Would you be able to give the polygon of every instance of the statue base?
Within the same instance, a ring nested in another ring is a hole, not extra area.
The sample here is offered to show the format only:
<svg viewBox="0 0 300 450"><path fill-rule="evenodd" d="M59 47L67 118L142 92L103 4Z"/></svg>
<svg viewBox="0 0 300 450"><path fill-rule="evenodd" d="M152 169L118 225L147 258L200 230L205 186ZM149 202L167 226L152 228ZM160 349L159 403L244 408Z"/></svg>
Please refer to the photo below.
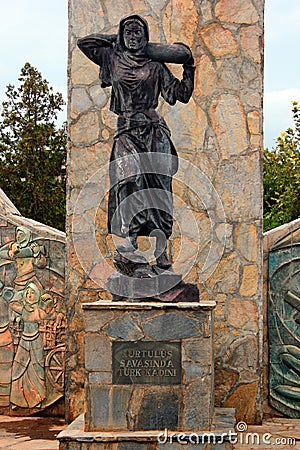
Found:
<svg viewBox="0 0 300 450"><path fill-rule="evenodd" d="M60 450L101 450L107 450L111 449L118 450L161 450L172 449L177 450L181 449L222 450L232 450L233 446L230 442L230 436L235 436L235 408L215 408L213 418L211 429L195 433L196 432L173 433L166 430L148 431L132 432L134 431L120 432L113 431L107 432L92 431L87 432L84 428L84 414L79 416L63 431L59 433L58 437Z"/></svg>
<svg viewBox="0 0 300 450"><path fill-rule="evenodd" d="M85 395L86 401L85 430L90 431L119 431L165 430L203 430L210 429L213 411L214 375L212 341L213 326L212 317L215 302L179 303L147 302L132 303L126 302L100 302L82 304L86 326L85 343Z"/></svg>
<svg viewBox="0 0 300 450"><path fill-rule="evenodd" d="M111 448L118 450L163 450L170 445L176 449L184 445L197 443L201 448L210 449L228 450L232 448L228 438L234 429L235 419L235 409L214 409L213 313L215 302L211 301L194 303L188 302L169 303L157 302L100 302L82 304L86 326L85 335L85 387L86 413L78 418L65 430L58 435L61 450L88 450L92 447L96 450L104 450Z"/></svg>
<svg viewBox="0 0 300 450"><path fill-rule="evenodd" d="M199 302L199 289L195 284L182 282L182 275L174 273L171 268L166 270L162 269L156 265L150 265L144 257L134 253L128 252L124 254L115 251L114 259L114 263L118 271L108 278L107 283L107 289L113 296L113 301L121 301L140 302L144 301L167 302L183 302L188 300L190 302Z"/></svg>

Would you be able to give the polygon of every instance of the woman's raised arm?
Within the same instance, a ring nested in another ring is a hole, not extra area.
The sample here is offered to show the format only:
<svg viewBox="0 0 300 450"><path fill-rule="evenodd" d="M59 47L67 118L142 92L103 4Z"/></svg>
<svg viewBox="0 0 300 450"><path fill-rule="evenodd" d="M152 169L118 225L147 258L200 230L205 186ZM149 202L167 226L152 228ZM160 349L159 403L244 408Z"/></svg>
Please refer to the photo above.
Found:
<svg viewBox="0 0 300 450"><path fill-rule="evenodd" d="M101 65L103 57L104 49L114 48L113 47L117 39L117 35L108 35L96 34L92 34L82 38L79 38L77 44L80 50L92 61L97 65Z"/></svg>

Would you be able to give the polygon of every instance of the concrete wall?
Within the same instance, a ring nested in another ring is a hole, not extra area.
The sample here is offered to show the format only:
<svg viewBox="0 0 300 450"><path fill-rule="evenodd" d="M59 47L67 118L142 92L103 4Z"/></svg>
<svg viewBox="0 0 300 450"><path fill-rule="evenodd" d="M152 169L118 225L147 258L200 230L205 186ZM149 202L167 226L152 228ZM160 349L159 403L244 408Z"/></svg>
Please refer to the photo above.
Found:
<svg viewBox="0 0 300 450"><path fill-rule="evenodd" d="M69 109L70 143L68 162L68 291L69 313L67 379L68 416L71 420L83 410L83 325L81 307L82 302L111 298L105 287L105 280L114 270L111 262L115 244L114 240L107 232L106 222L108 177L107 168L117 118L109 110L110 88L100 89L98 77L99 68L87 59L76 47L76 39L91 33L116 33L119 19L132 12L140 14L148 20L151 42L185 42L192 48L197 68L195 90L188 105L178 104L172 107L162 102L159 107L172 132L172 138L181 159L180 170L173 181L175 204L175 223L169 249L176 272L183 272L187 281L198 283L202 300L216 300L215 333L216 405L237 407L237 419L250 423L261 419L262 308L261 301L262 282L261 229L262 207L262 104L263 82L263 0L135 0L116 0L112 2L105 0L69 0ZM171 69L180 78L182 68L174 65Z"/></svg>

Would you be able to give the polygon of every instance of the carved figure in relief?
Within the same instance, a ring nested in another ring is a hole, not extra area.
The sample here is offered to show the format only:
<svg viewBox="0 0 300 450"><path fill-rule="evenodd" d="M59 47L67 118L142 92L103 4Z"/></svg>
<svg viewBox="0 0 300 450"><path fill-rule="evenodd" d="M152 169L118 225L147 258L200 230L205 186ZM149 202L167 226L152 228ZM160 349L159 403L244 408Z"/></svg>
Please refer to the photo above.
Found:
<svg viewBox="0 0 300 450"><path fill-rule="evenodd" d="M78 46L89 59L100 66L100 79L102 87L112 86L110 109L118 116L117 127L111 155L110 174L110 189L108 205L108 231L125 239L124 243L116 247L117 251L125 256L138 250L137 236L156 235L156 247L155 254L157 266L162 269L169 269L171 265L166 250L166 243L172 232L173 220L172 177L178 169L177 153L170 137L170 131L166 123L156 110L160 96L172 106L178 101L186 104L192 95L194 84L194 62L190 49L183 44L162 45L149 43L149 31L147 21L138 15L134 14L120 20L118 35L93 34L78 40ZM181 80L177 79L166 66L164 62L183 63L183 74Z"/></svg>
<svg viewBox="0 0 300 450"><path fill-rule="evenodd" d="M29 230L23 227L16 227L16 238L15 242L8 244L0 249L0 259L10 261L15 263L17 271L14 283L14 288L17 290L21 290L31 281L37 283L42 289L42 287L35 273L35 267L40 268L46 268L46 259L43 247L37 241L31 241L31 234Z"/></svg>
<svg viewBox="0 0 300 450"><path fill-rule="evenodd" d="M21 297L17 293L10 302L10 308L21 316L23 324L23 331L17 349L12 368L11 403L19 407L31 408L40 406L46 396L45 373L45 360L43 339L40 333L39 327L41 320L55 318L55 313L54 304L50 302L45 303L41 297L41 292L38 286L31 281L24 290Z"/></svg>

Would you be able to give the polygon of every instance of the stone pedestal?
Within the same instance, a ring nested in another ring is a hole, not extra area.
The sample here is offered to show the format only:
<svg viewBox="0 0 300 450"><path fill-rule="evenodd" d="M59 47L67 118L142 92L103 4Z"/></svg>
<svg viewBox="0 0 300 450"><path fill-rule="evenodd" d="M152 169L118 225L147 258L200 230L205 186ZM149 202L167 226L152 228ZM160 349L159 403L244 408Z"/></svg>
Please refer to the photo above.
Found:
<svg viewBox="0 0 300 450"><path fill-rule="evenodd" d="M215 302L195 303L178 303L174 304L158 303L98 302L83 305L86 326L85 345L85 367L86 371L85 388L86 405L85 426L86 431L114 431L171 430L206 430L210 428L213 410L213 389L212 312Z"/></svg>
<svg viewBox="0 0 300 450"><path fill-rule="evenodd" d="M87 432L84 428L84 415L79 416L69 427L58 435L60 442L59 450L195 450L229 450L233 449L235 416L235 410L231 408L221 408L215 410L212 426L212 431L200 432L188 432L184 433L180 432L170 432L158 430L145 431L101 432Z"/></svg>
<svg viewBox="0 0 300 450"><path fill-rule="evenodd" d="M197 439L201 448L230 448L222 436L226 427L225 433L234 426L234 410L218 412L214 418L213 334L213 324L212 313L216 302L210 301L197 303L187 302L169 304L156 302L101 302L83 304L86 328L85 341L85 386L86 412L84 416L79 417L64 431L58 436L61 450L93 448L99 450L115 449L120 450L159 450L171 445L174 449L189 446ZM207 434L211 430L215 434L208 439ZM221 422L222 430L218 429Z"/></svg>

